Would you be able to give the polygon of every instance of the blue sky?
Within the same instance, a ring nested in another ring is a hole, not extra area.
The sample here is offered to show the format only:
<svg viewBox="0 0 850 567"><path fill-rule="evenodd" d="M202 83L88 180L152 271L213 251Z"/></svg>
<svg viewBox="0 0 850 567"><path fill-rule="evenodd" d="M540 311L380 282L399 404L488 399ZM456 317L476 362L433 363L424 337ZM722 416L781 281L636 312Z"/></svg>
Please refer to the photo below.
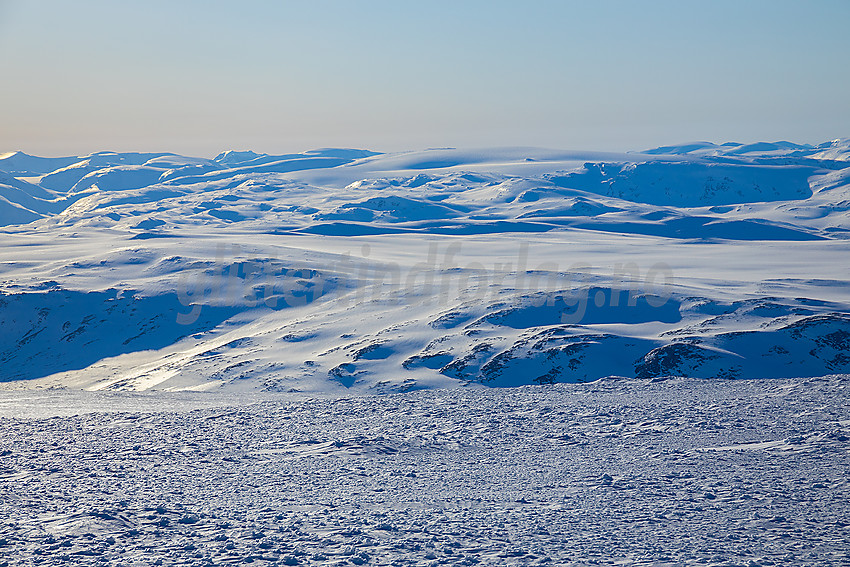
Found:
<svg viewBox="0 0 850 567"><path fill-rule="evenodd" d="M695 140L728 141L789 140L813 143L850 135L850 3L845 0L787 1L546 1L516 2L463 0L418 2L352 1L225 1L0 0L0 152L18 149L42 155L81 154L99 150L163 150L209 156L229 147L268 152L298 151L323 146L359 147L385 151L430 147L530 145L549 147L624 150Z"/></svg>

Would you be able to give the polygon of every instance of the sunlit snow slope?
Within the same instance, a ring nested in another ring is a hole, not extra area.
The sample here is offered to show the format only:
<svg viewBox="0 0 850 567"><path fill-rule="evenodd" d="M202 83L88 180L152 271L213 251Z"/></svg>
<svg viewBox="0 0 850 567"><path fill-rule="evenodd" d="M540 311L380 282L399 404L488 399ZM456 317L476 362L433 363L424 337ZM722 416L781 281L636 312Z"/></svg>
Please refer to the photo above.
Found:
<svg viewBox="0 0 850 567"><path fill-rule="evenodd" d="M728 144L695 143L624 154L516 148L472 150L439 149L390 154L344 149L324 149L278 156L231 150L209 160L164 153L99 153L83 157L44 158L18 153L0 154L0 380L6 388L57 385L95 389L225 389L336 393L393 391L477 383L494 386L587 381L613 375L652 379L671 375L706 378L797 377L850 372L850 139L811 146L788 143Z"/></svg>

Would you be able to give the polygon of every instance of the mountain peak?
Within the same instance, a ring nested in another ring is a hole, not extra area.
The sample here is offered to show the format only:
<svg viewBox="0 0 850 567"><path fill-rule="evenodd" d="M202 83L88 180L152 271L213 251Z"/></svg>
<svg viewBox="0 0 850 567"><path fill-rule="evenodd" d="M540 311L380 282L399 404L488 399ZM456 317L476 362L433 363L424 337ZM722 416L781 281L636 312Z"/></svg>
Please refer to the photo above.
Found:
<svg viewBox="0 0 850 567"><path fill-rule="evenodd" d="M259 154L250 150L245 150L241 151L235 150L227 150L217 155L213 160L213 161L227 165L232 165L246 162L268 154Z"/></svg>

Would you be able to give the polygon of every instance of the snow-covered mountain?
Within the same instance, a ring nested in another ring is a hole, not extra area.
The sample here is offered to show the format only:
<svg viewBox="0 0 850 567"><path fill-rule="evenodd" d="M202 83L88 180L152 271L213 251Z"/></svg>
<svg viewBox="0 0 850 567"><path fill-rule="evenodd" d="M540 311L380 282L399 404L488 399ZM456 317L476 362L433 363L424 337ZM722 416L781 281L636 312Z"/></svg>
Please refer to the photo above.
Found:
<svg viewBox="0 0 850 567"><path fill-rule="evenodd" d="M0 155L0 377L5 388L56 385L94 389L266 390L308 392L384 392L477 383L494 386L589 381L613 375L652 379L672 375L707 378L798 377L850 372L850 138L813 146L784 142L751 144L698 142L623 154L518 148L468 150L440 149L388 154L348 149L322 149L284 156L227 150L211 160L165 153L100 153L79 157L43 158L18 152Z"/></svg>

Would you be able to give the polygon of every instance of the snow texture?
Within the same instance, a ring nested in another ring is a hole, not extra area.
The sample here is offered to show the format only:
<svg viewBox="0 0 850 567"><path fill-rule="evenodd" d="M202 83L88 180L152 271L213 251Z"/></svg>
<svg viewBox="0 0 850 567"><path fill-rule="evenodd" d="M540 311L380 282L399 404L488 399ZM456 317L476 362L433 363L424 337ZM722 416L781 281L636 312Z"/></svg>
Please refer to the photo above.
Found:
<svg viewBox="0 0 850 567"><path fill-rule="evenodd" d="M0 443L0 554L14 565L414 565L850 565L850 486L847 479L850 412L846 405L850 376L813 379L644 381L605 379L589 384L414 391L398 395L294 400L281 397L260 402L214 407L216 398L159 393L157 410L149 397L56 390L29 401L34 415L0 419L4 433ZM52 418L42 401L74 407L78 415ZM6 392L0 399L19 411L29 402ZM123 409L116 414L95 411L109 405Z"/></svg>

